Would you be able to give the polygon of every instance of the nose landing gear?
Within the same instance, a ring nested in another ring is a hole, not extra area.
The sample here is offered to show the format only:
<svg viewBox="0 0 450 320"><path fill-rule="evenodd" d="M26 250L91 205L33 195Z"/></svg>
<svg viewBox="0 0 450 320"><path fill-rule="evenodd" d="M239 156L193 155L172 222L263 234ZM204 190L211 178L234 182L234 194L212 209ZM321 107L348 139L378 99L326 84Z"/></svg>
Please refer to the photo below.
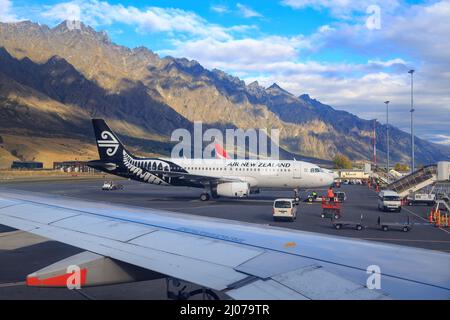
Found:
<svg viewBox="0 0 450 320"><path fill-rule="evenodd" d="M294 189L294 201L298 204L300 201L299 191L296 187L296 189Z"/></svg>

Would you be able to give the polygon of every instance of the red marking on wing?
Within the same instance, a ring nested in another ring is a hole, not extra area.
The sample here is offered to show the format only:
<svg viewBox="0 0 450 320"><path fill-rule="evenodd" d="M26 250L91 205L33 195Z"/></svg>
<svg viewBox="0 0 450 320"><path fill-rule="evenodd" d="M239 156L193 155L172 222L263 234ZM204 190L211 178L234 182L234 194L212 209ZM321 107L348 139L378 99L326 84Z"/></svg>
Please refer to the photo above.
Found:
<svg viewBox="0 0 450 320"><path fill-rule="evenodd" d="M67 274L58 275L53 277L42 279L41 279L37 277L27 277L26 282L27 286L48 287L66 287L68 278L74 274L72 273L65 273ZM86 281L87 269L81 269L81 275L80 273L81 282L81 286L85 285Z"/></svg>

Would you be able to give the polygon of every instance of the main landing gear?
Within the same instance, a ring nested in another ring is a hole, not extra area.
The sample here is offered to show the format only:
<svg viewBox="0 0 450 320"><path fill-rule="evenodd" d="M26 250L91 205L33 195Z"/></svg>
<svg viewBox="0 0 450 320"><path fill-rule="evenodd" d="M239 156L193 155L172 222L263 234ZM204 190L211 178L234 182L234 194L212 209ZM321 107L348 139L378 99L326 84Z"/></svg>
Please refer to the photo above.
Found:
<svg viewBox="0 0 450 320"><path fill-rule="evenodd" d="M200 200L203 201L208 201L210 198L209 194L205 192L206 193L202 193L200 197Z"/></svg>

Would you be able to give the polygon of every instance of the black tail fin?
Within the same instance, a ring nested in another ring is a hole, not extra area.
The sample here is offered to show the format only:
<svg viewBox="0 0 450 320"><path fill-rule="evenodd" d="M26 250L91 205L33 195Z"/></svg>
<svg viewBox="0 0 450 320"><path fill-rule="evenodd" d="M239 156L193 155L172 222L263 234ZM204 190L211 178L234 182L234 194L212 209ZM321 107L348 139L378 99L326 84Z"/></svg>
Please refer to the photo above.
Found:
<svg viewBox="0 0 450 320"><path fill-rule="evenodd" d="M123 151L126 150L122 144L119 139L109 127L103 119L92 119L93 126L95 134L99 155L101 160L105 162L109 162L120 163L123 161Z"/></svg>

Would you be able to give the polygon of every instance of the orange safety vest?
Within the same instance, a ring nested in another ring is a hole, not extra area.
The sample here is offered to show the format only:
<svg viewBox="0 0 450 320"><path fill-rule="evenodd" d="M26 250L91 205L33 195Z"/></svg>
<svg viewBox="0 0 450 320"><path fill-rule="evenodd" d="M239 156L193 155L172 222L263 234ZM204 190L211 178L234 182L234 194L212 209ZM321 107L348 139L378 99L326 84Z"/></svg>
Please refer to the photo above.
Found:
<svg viewBox="0 0 450 320"><path fill-rule="evenodd" d="M329 189L328 192L328 198L333 199L335 197L334 193L332 189Z"/></svg>

